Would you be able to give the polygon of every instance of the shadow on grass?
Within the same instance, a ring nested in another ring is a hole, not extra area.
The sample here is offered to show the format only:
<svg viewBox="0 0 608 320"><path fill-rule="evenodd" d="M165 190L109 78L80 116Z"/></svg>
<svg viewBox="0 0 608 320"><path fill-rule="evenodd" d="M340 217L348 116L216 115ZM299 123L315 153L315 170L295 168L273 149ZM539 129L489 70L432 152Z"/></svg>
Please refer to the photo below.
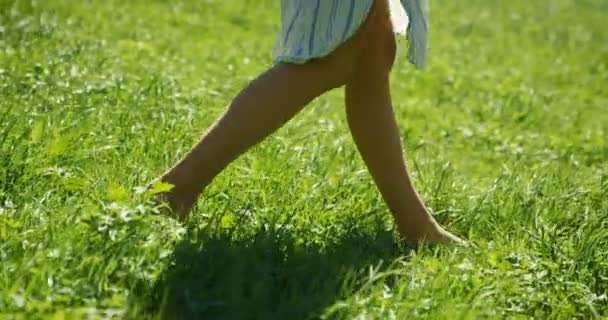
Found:
<svg viewBox="0 0 608 320"><path fill-rule="evenodd" d="M155 302L150 311L164 319L307 319L319 316L323 311L354 288L359 286L362 278L359 271L368 266L391 261L403 252L396 243L391 232L382 231L371 234L356 229L346 232L347 236L338 239L334 244L327 246L297 244L288 231L259 231L255 234L242 240L234 240L230 234L212 236L190 237L177 245L172 266L162 275L153 292Z"/></svg>

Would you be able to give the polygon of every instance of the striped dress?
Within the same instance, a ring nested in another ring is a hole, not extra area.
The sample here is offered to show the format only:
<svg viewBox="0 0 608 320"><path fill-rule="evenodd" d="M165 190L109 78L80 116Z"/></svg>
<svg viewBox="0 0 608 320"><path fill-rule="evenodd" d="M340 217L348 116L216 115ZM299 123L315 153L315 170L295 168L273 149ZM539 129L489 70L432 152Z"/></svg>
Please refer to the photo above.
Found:
<svg viewBox="0 0 608 320"><path fill-rule="evenodd" d="M351 37L366 19L375 0L281 0L281 27L273 53L274 62L297 63L304 63L312 59L326 56ZM394 33L406 35L409 43L408 60L419 68L423 68L426 56L428 25L427 20L428 0L381 0L389 2Z"/></svg>

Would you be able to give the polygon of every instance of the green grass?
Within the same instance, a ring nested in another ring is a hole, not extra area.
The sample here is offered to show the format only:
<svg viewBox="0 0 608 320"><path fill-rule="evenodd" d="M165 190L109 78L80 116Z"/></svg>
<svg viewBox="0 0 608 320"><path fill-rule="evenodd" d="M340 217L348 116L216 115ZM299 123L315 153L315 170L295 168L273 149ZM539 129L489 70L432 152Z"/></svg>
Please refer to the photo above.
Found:
<svg viewBox="0 0 608 320"><path fill-rule="evenodd" d="M156 318L185 319L358 319L599 318L608 316L608 93L608 5L605 0L499 1L433 1L432 44L428 69L417 73L406 61L402 49L393 74L393 96L409 164L421 192L441 223L471 242L470 248L423 248L413 251L398 246L389 214L357 154L346 126L340 90L318 99L285 128L231 165L208 189L187 225L154 214L139 189L185 152L245 84L268 66L278 22L278 0L174 1L149 0L32 1L0 0L0 319Z"/></svg>

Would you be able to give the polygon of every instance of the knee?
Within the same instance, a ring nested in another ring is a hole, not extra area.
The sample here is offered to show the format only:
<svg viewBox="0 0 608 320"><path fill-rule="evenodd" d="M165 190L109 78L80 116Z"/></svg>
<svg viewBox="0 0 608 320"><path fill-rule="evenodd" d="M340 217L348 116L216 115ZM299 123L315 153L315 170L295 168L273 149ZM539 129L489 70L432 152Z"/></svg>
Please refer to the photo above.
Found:
<svg viewBox="0 0 608 320"><path fill-rule="evenodd" d="M382 66L387 72L391 70L394 64L396 58L397 50L397 46L394 34L391 32L390 34L386 35L384 41L380 47L382 52L381 53L382 58L381 60Z"/></svg>
<svg viewBox="0 0 608 320"><path fill-rule="evenodd" d="M374 39L370 39L370 44L363 53L357 64L356 69L359 73L366 74L369 78L370 76L385 78L389 76L395 61L397 52L397 46L393 33L386 35L382 33L377 33Z"/></svg>
<svg viewBox="0 0 608 320"><path fill-rule="evenodd" d="M373 57L376 62L376 67L386 72L390 71L394 64L397 52L397 45L390 16L390 12L386 1L380 1L370 21L368 36L367 41L369 44L367 47L367 54Z"/></svg>

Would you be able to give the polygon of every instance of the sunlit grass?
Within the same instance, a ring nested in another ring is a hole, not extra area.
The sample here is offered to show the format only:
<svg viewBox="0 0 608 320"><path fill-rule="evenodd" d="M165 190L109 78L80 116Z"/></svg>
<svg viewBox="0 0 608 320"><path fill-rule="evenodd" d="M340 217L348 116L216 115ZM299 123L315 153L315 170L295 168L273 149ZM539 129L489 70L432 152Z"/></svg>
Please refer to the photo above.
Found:
<svg viewBox="0 0 608 320"><path fill-rule="evenodd" d="M469 248L423 248L413 252L396 244L390 216L357 154L345 124L340 90L318 99L277 134L238 160L208 188L187 225L155 214L140 189L186 151L244 84L268 67L278 20L278 0L185 1L20 1L0 0L0 318L76 318L279 319L320 318L358 319L599 318L608 315L608 132L608 61L607 4L601 0L507 1L433 1L431 50L428 69L418 73L407 63L402 49L393 74L392 89L408 161L418 187L440 222L470 241Z"/></svg>

